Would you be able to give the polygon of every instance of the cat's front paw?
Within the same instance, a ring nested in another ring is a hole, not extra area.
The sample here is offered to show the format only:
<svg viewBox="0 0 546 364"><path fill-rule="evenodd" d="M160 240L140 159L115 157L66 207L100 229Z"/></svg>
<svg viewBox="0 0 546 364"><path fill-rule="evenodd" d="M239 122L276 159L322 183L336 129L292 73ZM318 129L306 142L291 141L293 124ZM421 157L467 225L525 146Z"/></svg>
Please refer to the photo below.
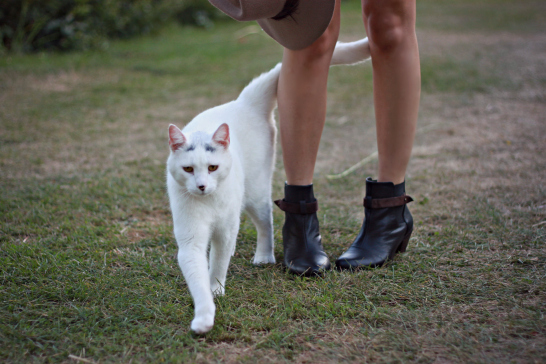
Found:
<svg viewBox="0 0 546 364"><path fill-rule="evenodd" d="M253 264L257 265L264 264L275 264L276 262L275 258L273 254L268 254L264 255L255 255L253 260Z"/></svg>
<svg viewBox="0 0 546 364"><path fill-rule="evenodd" d="M198 334L202 334L206 333L211 330L214 324L214 316L212 315L202 315L204 316L195 317L192 322L191 324L191 328L194 332Z"/></svg>

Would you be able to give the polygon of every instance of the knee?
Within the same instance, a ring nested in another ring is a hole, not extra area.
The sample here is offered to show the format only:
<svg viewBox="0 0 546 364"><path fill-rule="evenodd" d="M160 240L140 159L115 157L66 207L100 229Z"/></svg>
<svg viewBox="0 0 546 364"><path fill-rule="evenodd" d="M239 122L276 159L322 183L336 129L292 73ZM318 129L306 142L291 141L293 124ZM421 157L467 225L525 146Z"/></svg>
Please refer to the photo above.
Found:
<svg viewBox="0 0 546 364"><path fill-rule="evenodd" d="M414 2L405 0L366 0L364 3L364 20L367 25L368 34L371 47L382 52L388 52L393 50L405 40L409 36L413 35L415 22L415 12L412 6Z"/></svg>
<svg viewBox="0 0 546 364"><path fill-rule="evenodd" d="M325 58L324 57L330 58L333 53L338 38L339 30L328 28L315 42L308 47L303 50L315 59Z"/></svg>
<svg viewBox="0 0 546 364"><path fill-rule="evenodd" d="M301 63L310 66L324 64L329 64L339 35L339 27L335 27L330 26L326 30L316 41L309 46L301 50L293 51L286 50L292 52L293 56L298 57Z"/></svg>

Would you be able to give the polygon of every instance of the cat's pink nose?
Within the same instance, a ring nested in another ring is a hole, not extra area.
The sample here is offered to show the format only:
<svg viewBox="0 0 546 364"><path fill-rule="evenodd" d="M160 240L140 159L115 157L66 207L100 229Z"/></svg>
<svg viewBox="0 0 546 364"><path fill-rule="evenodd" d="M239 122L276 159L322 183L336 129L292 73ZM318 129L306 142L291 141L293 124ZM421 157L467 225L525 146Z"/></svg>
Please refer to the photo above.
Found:
<svg viewBox="0 0 546 364"><path fill-rule="evenodd" d="M205 186L203 185L199 186L198 185L199 190L204 191L205 190Z"/></svg>

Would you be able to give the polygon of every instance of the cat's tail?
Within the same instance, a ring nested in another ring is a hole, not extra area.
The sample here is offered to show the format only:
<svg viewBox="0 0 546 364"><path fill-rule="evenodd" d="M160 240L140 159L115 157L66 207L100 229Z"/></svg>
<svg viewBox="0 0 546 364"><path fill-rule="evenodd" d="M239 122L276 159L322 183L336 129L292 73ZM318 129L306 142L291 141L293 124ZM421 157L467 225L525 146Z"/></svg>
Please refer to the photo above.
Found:
<svg viewBox="0 0 546 364"><path fill-rule="evenodd" d="M268 115L272 112L276 105L277 84L281 68L281 62L268 72L264 73L256 78L248 85L244 88L239 97L238 100L246 102L262 111ZM346 43L337 42L330 65L346 65L357 64L365 61L370 58L370 54L368 38L367 37L358 41Z"/></svg>
<svg viewBox="0 0 546 364"><path fill-rule="evenodd" d="M361 63L368 60L371 57L368 38L366 38L353 42L344 43L340 42L337 42L333 55L331 62L331 66L334 65L351 65Z"/></svg>
<svg viewBox="0 0 546 364"><path fill-rule="evenodd" d="M282 63L278 63L273 69L260 75L253 80L242 91L237 100L245 102L251 105L259 110L264 112L266 117L268 117L276 106L277 85Z"/></svg>

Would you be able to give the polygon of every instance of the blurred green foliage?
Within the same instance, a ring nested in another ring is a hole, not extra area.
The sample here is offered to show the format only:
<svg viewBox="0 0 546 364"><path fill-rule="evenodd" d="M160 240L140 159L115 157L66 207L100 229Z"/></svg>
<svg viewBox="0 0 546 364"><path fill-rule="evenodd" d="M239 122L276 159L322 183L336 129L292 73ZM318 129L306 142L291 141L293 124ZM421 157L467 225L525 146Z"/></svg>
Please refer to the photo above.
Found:
<svg viewBox="0 0 546 364"><path fill-rule="evenodd" d="M47 50L83 50L91 48L105 48L108 44L108 39L119 38L127 38L152 32L169 22L174 21L209 28L213 26L215 20L222 18L222 14L209 4L207 0L1 0L0 5L0 45L3 52L7 51L20 53Z"/></svg>

